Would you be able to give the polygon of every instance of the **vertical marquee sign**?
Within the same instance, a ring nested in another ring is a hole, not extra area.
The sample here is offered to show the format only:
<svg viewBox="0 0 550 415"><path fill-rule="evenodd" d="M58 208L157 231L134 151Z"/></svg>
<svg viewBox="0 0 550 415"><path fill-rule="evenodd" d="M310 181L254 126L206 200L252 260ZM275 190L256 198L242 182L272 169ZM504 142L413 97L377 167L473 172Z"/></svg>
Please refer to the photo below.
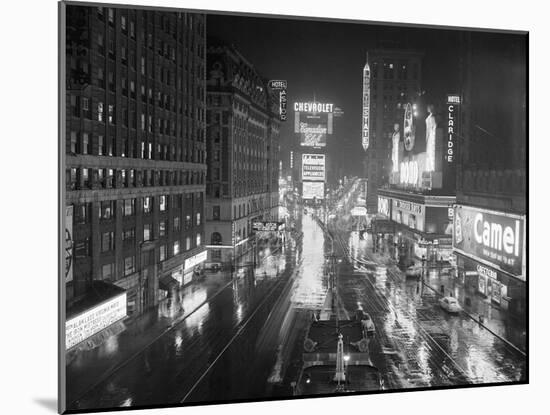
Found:
<svg viewBox="0 0 550 415"><path fill-rule="evenodd" d="M279 92L279 110L280 120L283 121L287 120L287 80L270 80L269 83L269 89L275 90Z"/></svg>
<svg viewBox="0 0 550 415"><path fill-rule="evenodd" d="M461 102L460 96L457 94L447 94L447 143L445 152L444 157L448 164L453 164L456 156L456 136L458 129L459 106Z"/></svg>
<svg viewBox="0 0 550 415"><path fill-rule="evenodd" d="M369 148L369 128L370 106L370 68L368 64L368 55L367 57L367 61L364 67L363 72L363 98L362 121L362 146L365 151Z"/></svg>

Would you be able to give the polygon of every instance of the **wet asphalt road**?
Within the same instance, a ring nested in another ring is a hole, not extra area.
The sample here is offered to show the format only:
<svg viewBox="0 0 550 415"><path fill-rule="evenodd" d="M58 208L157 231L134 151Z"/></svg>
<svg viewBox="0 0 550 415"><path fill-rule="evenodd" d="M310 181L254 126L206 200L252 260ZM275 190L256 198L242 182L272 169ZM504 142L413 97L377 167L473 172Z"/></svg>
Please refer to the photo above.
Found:
<svg viewBox="0 0 550 415"><path fill-rule="evenodd" d="M365 262L365 266L342 265L340 269L339 286L340 294L349 312L360 306L371 315L376 327L376 335L370 345L371 359L384 375L385 389L397 389L421 387L510 382L526 380L526 360L523 356L464 314L450 315L439 306L435 293L416 279L406 279L401 271L395 266L384 266L384 270L376 271L377 262L372 258L372 241L359 239L358 234L335 230L339 241L339 254L345 248L353 257Z"/></svg>
<svg viewBox="0 0 550 415"><path fill-rule="evenodd" d="M280 379L283 374L283 345L294 341L296 315L301 315L303 310L320 306L324 300L327 282L324 273L324 234L311 217L305 217L303 227L300 218L296 225L305 231L303 238L288 239L284 250L273 253L268 251L262 253L265 258L254 272L247 272L220 290L224 283L231 282L231 275L219 273L220 281L197 288L182 299L183 306L189 308L204 302L196 311L108 376L70 402L68 409L106 408L129 406L151 405L261 398L281 392ZM117 349L115 338L111 347Z"/></svg>
<svg viewBox="0 0 550 415"><path fill-rule="evenodd" d="M218 292L207 284L194 290L192 296L182 300L195 304L205 303L192 314L108 377L80 396L68 408L78 409L252 399L291 395L290 383L298 377L303 337L312 312L321 308L327 291L326 256L331 250L328 239L312 216L299 213L296 227L304 232L299 240L288 239L284 250L272 254L265 252L265 259L259 268L232 281L230 275L220 273L218 277L230 283ZM407 281L397 268L388 268L385 274L377 274L369 243L348 232L340 230L336 232L335 251L343 258L347 250L369 264L361 270L345 261L339 266L339 296L347 312L352 315L360 304L372 317L376 327L376 334L369 344L372 362L382 371L385 389L394 389L517 381L525 378L526 367L525 358L507 347L503 342L466 317L448 315L438 306L434 293L415 280Z"/></svg>

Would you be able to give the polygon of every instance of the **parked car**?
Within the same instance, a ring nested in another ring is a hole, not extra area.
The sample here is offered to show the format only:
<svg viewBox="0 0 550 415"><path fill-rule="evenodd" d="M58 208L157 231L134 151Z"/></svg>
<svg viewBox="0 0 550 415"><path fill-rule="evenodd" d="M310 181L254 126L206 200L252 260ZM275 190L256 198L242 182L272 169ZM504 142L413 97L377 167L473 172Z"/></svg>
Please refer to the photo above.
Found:
<svg viewBox="0 0 550 415"><path fill-rule="evenodd" d="M462 309L457 300L453 297L448 296L440 299L439 302L440 306L445 310L450 313L459 313Z"/></svg>
<svg viewBox="0 0 550 415"><path fill-rule="evenodd" d="M408 278L418 278L422 276L422 267L417 265L412 265L407 268L405 272L405 276Z"/></svg>

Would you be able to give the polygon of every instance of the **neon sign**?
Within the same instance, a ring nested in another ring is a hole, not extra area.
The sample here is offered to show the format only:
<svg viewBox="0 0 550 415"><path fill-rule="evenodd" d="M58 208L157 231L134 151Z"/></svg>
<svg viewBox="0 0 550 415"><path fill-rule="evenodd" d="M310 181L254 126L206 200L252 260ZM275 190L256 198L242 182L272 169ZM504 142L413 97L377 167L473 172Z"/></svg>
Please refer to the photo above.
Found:
<svg viewBox="0 0 550 415"><path fill-rule="evenodd" d="M370 107L370 68L367 61L363 70L363 102L362 125L362 148L366 151L369 146L369 129Z"/></svg>

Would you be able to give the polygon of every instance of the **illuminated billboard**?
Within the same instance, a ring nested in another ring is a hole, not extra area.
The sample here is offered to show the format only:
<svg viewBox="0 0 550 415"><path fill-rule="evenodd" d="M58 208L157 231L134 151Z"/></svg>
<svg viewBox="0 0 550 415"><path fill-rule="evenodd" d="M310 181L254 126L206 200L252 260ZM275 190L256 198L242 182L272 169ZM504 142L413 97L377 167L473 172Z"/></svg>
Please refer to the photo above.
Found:
<svg viewBox="0 0 550 415"><path fill-rule="evenodd" d="M279 98L279 119L282 121L286 121L287 117L287 80L270 80L268 84L270 89L278 92Z"/></svg>
<svg viewBox="0 0 550 415"><path fill-rule="evenodd" d="M324 199L324 182L309 182L305 181L303 184L302 199Z"/></svg>
<svg viewBox="0 0 550 415"><path fill-rule="evenodd" d="M325 154L302 154L302 180L309 181L325 181Z"/></svg>
<svg viewBox="0 0 550 415"><path fill-rule="evenodd" d="M75 346L95 334L115 323L125 318L127 314L127 300L126 291L119 295L104 302L95 307L88 310L66 321L66 346L67 350Z"/></svg>
<svg viewBox="0 0 550 415"><path fill-rule="evenodd" d="M328 130L326 125L319 123L300 122L299 126L300 142L300 146L313 147L326 147L326 138Z"/></svg>
<svg viewBox="0 0 550 415"><path fill-rule="evenodd" d="M333 104L312 102L297 102L294 104L295 118L294 132L300 134L301 146L322 147L326 145L326 135L332 134L333 130Z"/></svg>
<svg viewBox="0 0 550 415"><path fill-rule="evenodd" d="M498 269L509 273L525 281L524 259L525 255L525 216L511 214L461 205L455 206L453 226L453 247L455 251Z"/></svg>
<svg viewBox="0 0 550 415"><path fill-rule="evenodd" d="M305 102L294 102L294 112L321 113L333 113L333 103Z"/></svg>
<svg viewBox="0 0 550 415"><path fill-rule="evenodd" d="M455 146L456 142L455 137L458 131L459 115L459 111L458 107L461 102L460 96L456 94L447 95L447 140L445 152L444 156L445 160L449 163L453 163L455 156Z"/></svg>
<svg viewBox="0 0 550 415"><path fill-rule="evenodd" d="M363 91L362 124L362 146L365 151L369 148L369 130L370 108L370 68L367 61L363 70Z"/></svg>

